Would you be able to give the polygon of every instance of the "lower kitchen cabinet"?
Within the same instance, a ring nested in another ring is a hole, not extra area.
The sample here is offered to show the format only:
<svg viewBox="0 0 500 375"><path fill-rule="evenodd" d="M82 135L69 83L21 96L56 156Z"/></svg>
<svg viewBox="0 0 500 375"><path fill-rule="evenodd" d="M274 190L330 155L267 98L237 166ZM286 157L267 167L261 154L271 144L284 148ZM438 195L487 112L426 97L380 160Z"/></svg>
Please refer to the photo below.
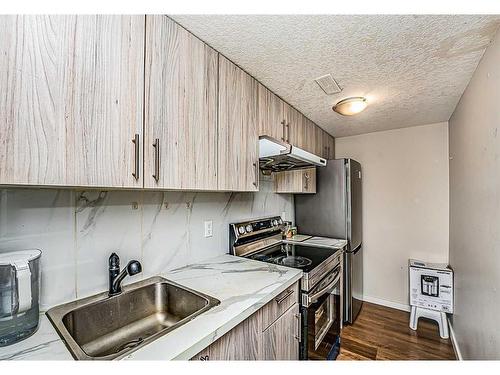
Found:
<svg viewBox="0 0 500 375"><path fill-rule="evenodd" d="M299 296L299 286L297 282L259 310L216 341L193 357L192 360L298 360L301 324L298 300Z"/></svg>
<svg viewBox="0 0 500 375"><path fill-rule="evenodd" d="M274 174L274 193L300 193L311 194L316 193L316 168L306 168L308 169L303 169L279 172Z"/></svg>
<svg viewBox="0 0 500 375"><path fill-rule="evenodd" d="M262 333L261 347L262 359L267 360L298 360L298 348L297 343L299 342L301 329L300 322L300 316L299 305L295 304L282 316Z"/></svg>
<svg viewBox="0 0 500 375"><path fill-rule="evenodd" d="M192 359L199 360L256 360L261 359L260 354L261 350L260 343L260 321L258 316L254 314L234 328L197 355Z"/></svg>

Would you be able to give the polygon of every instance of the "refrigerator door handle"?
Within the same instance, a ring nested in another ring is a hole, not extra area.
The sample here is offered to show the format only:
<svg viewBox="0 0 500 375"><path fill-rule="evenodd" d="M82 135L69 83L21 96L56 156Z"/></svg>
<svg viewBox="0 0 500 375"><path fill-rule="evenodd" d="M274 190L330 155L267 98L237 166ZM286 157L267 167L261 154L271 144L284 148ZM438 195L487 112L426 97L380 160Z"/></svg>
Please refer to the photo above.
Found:
<svg viewBox="0 0 500 375"><path fill-rule="evenodd" d="M361 242L358 247L356 249L352 250L345 250L346 253L352 254L356 254L361 250L362 244Z"/></svg>

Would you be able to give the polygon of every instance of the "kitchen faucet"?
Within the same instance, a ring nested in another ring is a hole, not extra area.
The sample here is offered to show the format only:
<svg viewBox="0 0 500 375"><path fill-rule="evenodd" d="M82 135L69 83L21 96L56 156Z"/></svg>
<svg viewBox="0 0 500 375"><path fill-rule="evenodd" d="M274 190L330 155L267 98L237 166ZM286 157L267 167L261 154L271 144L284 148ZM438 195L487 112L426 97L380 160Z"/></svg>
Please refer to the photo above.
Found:
<svg viewBox="0 0 500 375"><path fill-rule="evenodd" d="M135 260L131 260L124 269L120 273L120 261L119 257L116 253L112 253L109 258L109 292L108 294L110 297L121 293L121 283L126 276L128 275L132 276L141 272L142 272L142 267L139 261Z"/></svg>

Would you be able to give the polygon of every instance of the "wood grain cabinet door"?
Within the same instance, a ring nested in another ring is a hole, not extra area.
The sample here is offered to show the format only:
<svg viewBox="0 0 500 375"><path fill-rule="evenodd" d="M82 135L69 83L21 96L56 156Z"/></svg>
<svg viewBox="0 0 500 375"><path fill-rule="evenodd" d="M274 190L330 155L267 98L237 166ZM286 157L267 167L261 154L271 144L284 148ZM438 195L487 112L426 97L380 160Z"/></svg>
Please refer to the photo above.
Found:
<svg viewBox="0 0 500 375"><path fill-rule="evenodd" d="M304 121L305 119L303 115L294 108L288 104L284 102L283 109L285 121L285 141L295 146L302 147L303 140L304 136Z"/></svg>
<svg viewBox="0 0 500 375"><path fill-rule="evenodd" d="M283 111L284 109L284 102L276 95L260 83L258 83L258 127L259 135L265 135L270 136L278 140L285 141L285 120Z"/></svg>
<svg viewBox="0 0 500 375"><path fill-rule="evenodd" d="M145 179L144 185L148 188L213 190L217 190L217 95L218 53L165 15L146 16L145 127Z"/></svg>
<svg viewBox="0 0 500 375"><path fill-rule="evenodd" d="M261 359L261 329L259 315L254 314L242 322L195 356L190 360L257 360Z"/></svg>
<svg viewBox="0 0 500 375"><path fill-rule="evenodd" d="M262 359L269 360L299 360L300 321L299 305L296 304L292 307L262 333Z"/></svg>
<svg viewBox="0 0 500 375"><path fill-rule="evenodd" d="M316 168L309 168L305 169L278 172L274 173L274 193L316 193Z"/></svg>
<svg viewBox="0 0 500 375"><path fill-rule="evenodd" d="M328 152L327 159L335 159L335 138L329 134L327 134L327 150Z"/></svg>
<svg viewBox="0 0 500 375"><path fill-rule="evenodd" d="M136 133L142 142L142 131L144 16L58 16L0 16L0 89L2 99L0 103L0 184L127 187L142 187L142 179L134 179L133 172L140 173L135 152L139 151L132 142Z"/></svg>
<svg viewBox="0 0 500 375"><path fill-rule="evenodd" d="M219 54L219 84L218 137L218 189L229 191L257 191L259 187L257 104L258 100L258 82L244 71L223 56Z"/></svg>
<svg viewBox="0 0 500 375"><path fill-rule="evenodd" d="M317 155L318 155L326 159L328 159L329 153L328 154L327 140L328 134L320 128L318 126L316 129L316 149Z"/></svg>
<svg viewBox="0 0 500 375"><path fill-rule="evenodd" d="M316 153L317 147L316 129L318 128L316 124L304 116L303 125L302 148L307 151L317 155Z"/></svg>
<svg viewBox="0 0 500 375"><path fill-rule="evenodd" d="M67 74L69 61L61 56L71 55L75 18L56 16L0 16L0 184L63 185L67 183L66 174L66 139L65 100L68 95L71 84Z"/></svg>
<svg viewBox="0 0 500 375"><path fill-rule="evenodd" d="M320 128L318 126L316 129L316 154L328 160L330 159L334 159L334 138L329 134Z"/></svg>
<svg viewBox="0 0 500 375"><path fill-rule="evenodd" d="M316 137L315 130L317 126L310 120L294 108L285 103L284 106L284 115L286 123L285 130L285 137L287 142L293 145L315 154L316 149Z"/></svg>
<svg viewBox="0 0 500 375"><path fill-rule="evenodd" d="M65 102L67 121L68 184L76 186L111 187L130 188L143 186L142 177L143 105L144 75L144 16L78 16L71 22L73 30L73 40L72 55L68 57L69 92Z"/></svg>

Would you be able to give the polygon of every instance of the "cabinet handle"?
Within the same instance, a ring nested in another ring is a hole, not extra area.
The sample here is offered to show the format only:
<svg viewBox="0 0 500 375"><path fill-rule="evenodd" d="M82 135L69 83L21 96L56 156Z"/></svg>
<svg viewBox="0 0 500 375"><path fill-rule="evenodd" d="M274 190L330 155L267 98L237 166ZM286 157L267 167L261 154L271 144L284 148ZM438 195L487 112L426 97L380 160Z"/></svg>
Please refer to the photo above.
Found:
<svg viewBox="0 0 500 375"><path fill-rule="evenodd" d="M286 125L287 133L286 142L289 143L291 142L289 141L290 135L290 123L287 123Z"/></svg>
<svg viewBox="0 0 500 375"><path fill-rule="evenodd" d="M282 127L282 135L281 140L283 141L287 140L286 139L285 135L286 136L285 132L286 130L285 131L286 121L284 120L281 121Z"/></svg>
<svg viewBox="0 0 500 375"><path fill-rule="evenodd" d="M287 291L287 293L283 296L279 298L277 297L276 296L275 300L277 304L281 304L284 301L291 295L295 292L293 291L295 290L291 289Z"/></svg>
<svg viewBox="0 0 500 375"><path fill-rule="evenodd" d="M301 322L301 314L299 313L300 314L295 314L295 316L297 319L298 328L298 332L296 336L295 334L295 338L300 342L302 341L302 337Z"/></svg>
<svg viewBox="0 0 500 375"><path fill-rule="evenodd" d="M309 186L309 176L308 172L305 172L304 175L304 190L307 191Z"/></svg>
<svg viewBox="0 0 500 375"><path fill-rule="evenodd" d="M159 180L160 168L159 163L160 165L160 151L159 140L160 139L156 138L153 144L154 150L154 174L152 175L156 182L160 181Z"/></svg>
<svg viewBox="0 0 500 375"><path fill-rule="evenodd" d="M139 179L139 161L140 163L139 156L139 134L136 133L133 139L132 138L132 143L134 143L134 172L132 173L133 177L137 180Z"/></svg>
<svg viewBox="0 0 500 375"><path fill-rule="evenodd" d="M257 162L258 163L253 163L253 165L255 173L255 178L253 184L256 187L258 187L259 175L259 163Z"/></svg>

